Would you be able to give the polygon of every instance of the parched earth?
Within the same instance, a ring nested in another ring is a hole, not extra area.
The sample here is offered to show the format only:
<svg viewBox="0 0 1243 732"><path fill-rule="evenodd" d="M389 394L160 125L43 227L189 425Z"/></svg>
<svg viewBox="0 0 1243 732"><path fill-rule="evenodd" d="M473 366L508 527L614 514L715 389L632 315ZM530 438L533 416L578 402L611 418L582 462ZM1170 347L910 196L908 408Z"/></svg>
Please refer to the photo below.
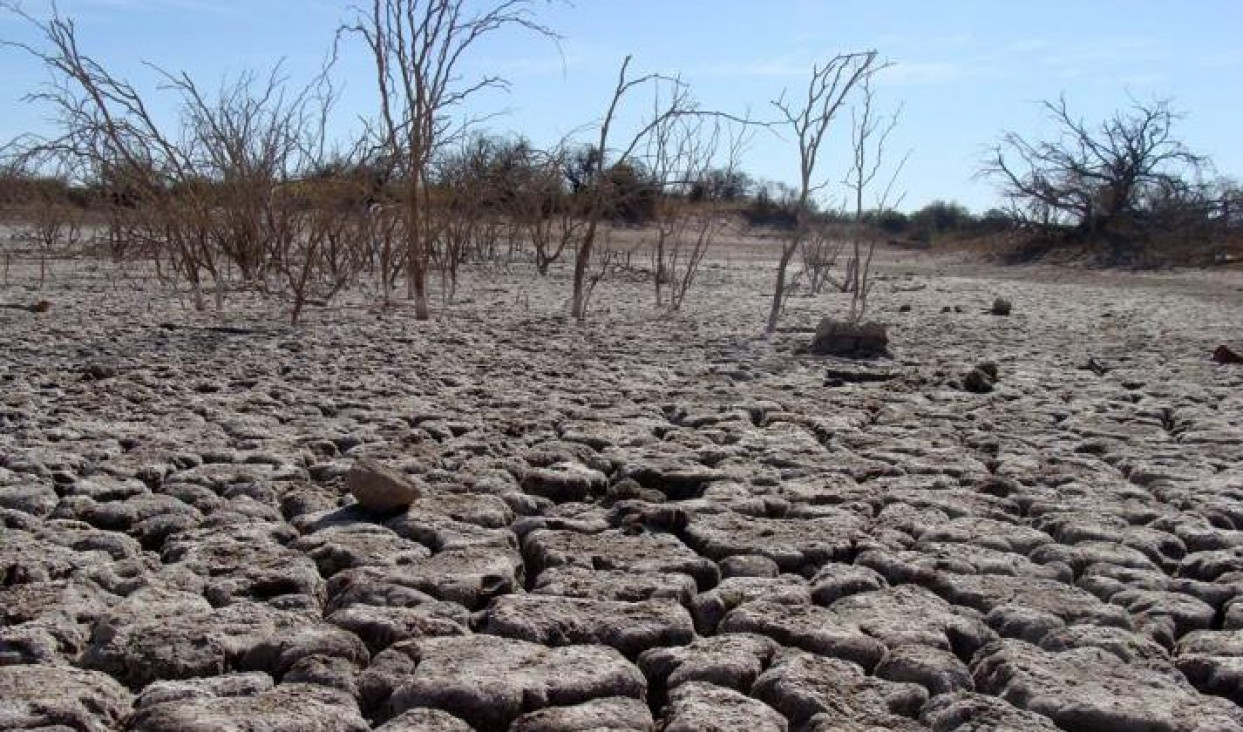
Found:
<svg viewBox="0 0 1243 732"><path fill-rule="evenodd" d="M50 301L47 313L0 308L0 728L55 730L517 730L912 730L1243 731L1243 367L1211 363L1212 348L1243 335L1243 278L1214 275L1137 276L971 268L890 255L872 298L872 316L889 324L893 358L851 363L803 351L819 316L844 310L842 295L793 298L779 334L760 337L768 269L745 257L711 262L683 315L657 315L643 286L606 281L586 326L564 317L565 275L542 280L519 272L471 272L458 301L427 324L359 295L288 329L272 306L234 294L224 317L188 310L160 286L101 265L58 270L40 292L35 268L16 268L0 291L0 302ZM346 472L364 456L405 472L423 493L407 510L364 511L344 488ZM982 361L997 366L993 391L970 391L964 376ZM1008 318L987 313L996 296L1014 302Z"/></svg>

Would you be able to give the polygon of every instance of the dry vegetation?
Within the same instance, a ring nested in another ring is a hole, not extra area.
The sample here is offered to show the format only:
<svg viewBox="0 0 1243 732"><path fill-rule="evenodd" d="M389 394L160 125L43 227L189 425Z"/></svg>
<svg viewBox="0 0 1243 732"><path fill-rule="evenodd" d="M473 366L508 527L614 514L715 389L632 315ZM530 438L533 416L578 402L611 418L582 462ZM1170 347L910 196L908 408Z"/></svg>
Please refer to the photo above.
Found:
<svg viewBox="0 0 1243 732"><path fill-rule="evenodd" d="M767 125L700 107L681 78L656 74L634 75L627 57L588 144L566 141L546 151L517 140L481 137L448 121L476 92L505 84L499 76L464 81L457 72L461 59L490 34L512 29L553 37L535 18L529 2L504 2L476 15L461 2L385 0L361 8L338 32L339 44L358 39L372 56L379 110L359 139L345 146L325 136L334 101L330 67L304 87L293 87L278 68L263 76L244 74L211 93L185 74L160 70L162 103L175 104L182 124L169 128L151 113L153 101L81 50L73 21L56 15L45 22L8 7L38 30L42 42L19 47L43 63L55 81L30 96L51 110L59 124L58 136L14 141L0 188L9 213L46 259L55 249L105 252L116 261L150 262L167 285L188 290L197 308L224 309L230 291L256 291L285 302L295 325L308 304L325 305L349 287L376 290L388 305L402 283L419 319L430 318L429 277L438 277L442 301L452 301L463 262L503 266L529 261L541 275L554 263L568 260L575 270L568 305L573 318L587 318L593 286L614 273L650 279L656 307L678 310L691 290L701 263L722 229L737 220L745 178L737 164L746 139ZM780 315L790 261L799 252L813 294L827 283L841 245L816 210L814 194L823 187L817 156L832 123L851 105L856 87L866 87L858 136L857 200L875 179L882 147L872 148L870 78L884 68L873 51L836 57L813 69L807 100L797 104L783 97L773 103L797 138L803 162L796 198L780 204L792 212L768 320L771 332ZM866 292L863 211L859 208L840 288L859 293L849 318L861 319ZM608 230L621 225L646 225L655 233L644 252L610 250ZM653 110L631 129L617 130L618 115L646 103L653 98Z"/></svg>

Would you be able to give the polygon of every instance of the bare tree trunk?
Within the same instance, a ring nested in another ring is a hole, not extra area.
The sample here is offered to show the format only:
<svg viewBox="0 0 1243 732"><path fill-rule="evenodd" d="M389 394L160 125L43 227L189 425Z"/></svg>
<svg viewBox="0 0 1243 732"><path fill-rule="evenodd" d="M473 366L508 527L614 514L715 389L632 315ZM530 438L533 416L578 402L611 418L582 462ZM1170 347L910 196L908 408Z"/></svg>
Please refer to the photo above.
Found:
<svg viewBox="0 0 1243 732"><path fill-rule="evenodd" d="M414 301L416 320L424 321L430 319L430 309L427 291L427 256L423 217L425 213L422 209L418 200L419 192L411 193L411 201L408 207L407 236L407 297Z"/></svg>
<svg viewBox="0 0 1243 732"><path fill-rule="evenodd" d="M594 220L588 224L588 228L580 244L575 261L571 316L580 321L586 317L586 296L585 287L587 274L595 240L597 225Z"/></svg>
<svg viewBox="0 0 1243 732"><path fill-rule="evenodd" d="M785 244L778 264L773 298L767 323L767 330L770 334L775 331L780 318L783 303L785 298L786 276L788 266L798 245L799 236L797 233L791 236L791 241Z"/></svg>

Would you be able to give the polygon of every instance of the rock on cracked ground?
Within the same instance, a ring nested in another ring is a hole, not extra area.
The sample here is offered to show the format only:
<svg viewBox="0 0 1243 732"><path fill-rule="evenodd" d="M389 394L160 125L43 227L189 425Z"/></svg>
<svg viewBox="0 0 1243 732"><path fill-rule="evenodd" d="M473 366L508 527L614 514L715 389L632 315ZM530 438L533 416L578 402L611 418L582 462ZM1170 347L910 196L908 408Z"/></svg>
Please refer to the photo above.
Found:
<svg viewBox="0 0 1243 732"><path fill-rule="evenodd" d="M758 337L768 271L756 263L718 261L707 268L686 314L656 317L638 285L604 283L593 320L581 327L558 315L567 281L475 272L462 300L429 324L358 301L311 314L301 330L281 328L264 304L233 300L226 329L210 314L189 313L156 285L88 269L59 273L41 294L54 304L46 314L0 309L0 728L63 730L808 730L1243 730L1243 367L1213 364L1207 355L1243 330L1242 280L1184 276L1051 275L1039 270L938 275L935 262L887 263L873 298L875 317L889 323L894 358L860 365L801 353L820 315L844 307L835 297L795 298L778 335ZM405 472L422 493L408 508L374 513L352 503L343 476L363 456ZM962 377L984 360L997 365L992 392L964 390ZM1007 318L987 312L997 296L1014 303Z"/></svg>

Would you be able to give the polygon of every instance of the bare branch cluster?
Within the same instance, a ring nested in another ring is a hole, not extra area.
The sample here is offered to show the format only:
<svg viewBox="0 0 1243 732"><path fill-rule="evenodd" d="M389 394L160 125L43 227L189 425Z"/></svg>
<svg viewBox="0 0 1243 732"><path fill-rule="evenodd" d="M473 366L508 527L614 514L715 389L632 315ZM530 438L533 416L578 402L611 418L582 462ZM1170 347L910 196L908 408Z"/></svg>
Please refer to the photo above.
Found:
<svg viewBox="0 0 1243 732"><path fill-rule="evenodd" d="M794 203L796 223L783 245L777 268L775 287L767 325L769 333L776 329L786 297L787 272L791 259L803 246L811 231L809 224L812 196L827 185L827 180L818 177L818 169L825 139L830 127L855 90L882 68L876 50L839 55L820 65L814 66L805 93L795 101L784 94L772 103L780 115L779 124L791 132L798 146L800 165L799 185Z"/></svg>
<svg viewBox="0 0 1243 732"><path fill-rule="evenodd" d="M1059 132L1054 140L1032 141L1014 132L1006 132L990 154L982 172L999 180L1016 217L1038 228L1071 227L1092 235L1116 234L1140 214L1148 200L1164 192L1185 189L1206 165L1206 159L1189 151L1171 132L1178 118L1168 101L1134 102L1129 110L1120 111L1094 126L1073 115L1064 97L1042 103L1042 108Z"/></svg>

